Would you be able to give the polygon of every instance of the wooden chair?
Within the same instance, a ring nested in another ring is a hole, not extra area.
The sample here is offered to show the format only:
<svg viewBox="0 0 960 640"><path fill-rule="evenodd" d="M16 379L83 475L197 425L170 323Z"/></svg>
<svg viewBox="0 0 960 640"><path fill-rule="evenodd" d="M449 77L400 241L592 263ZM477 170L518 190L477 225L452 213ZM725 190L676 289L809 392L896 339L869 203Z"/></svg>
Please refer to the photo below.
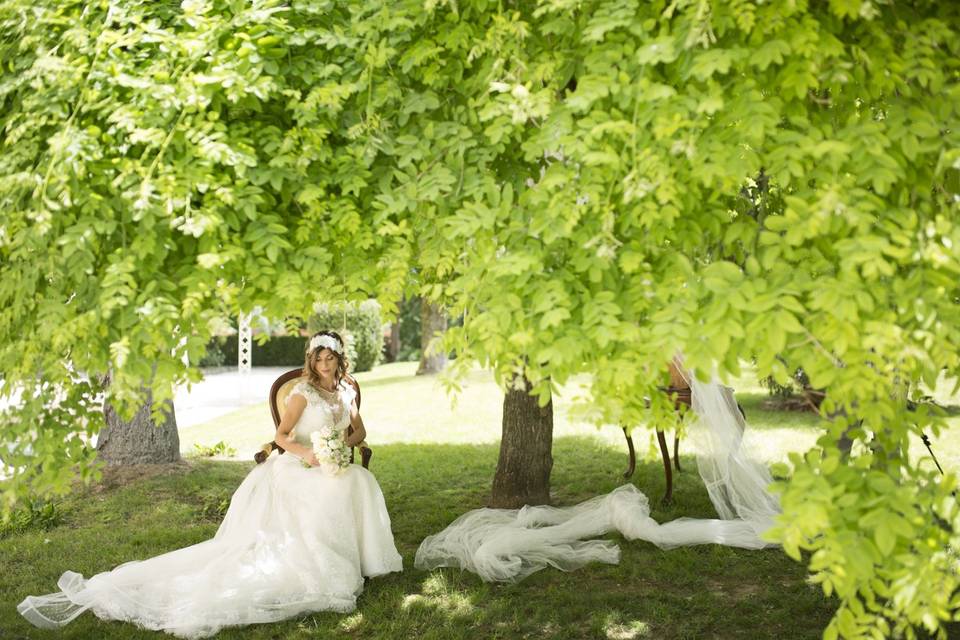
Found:
<svg viewBox="0 0 960 640"><path fill-rule="evenodd" d="M657 428L657 437L664 465L666 491L662 499L663 505L672 502L673 478L670 454L664 431ZM662 391L674 397L675 410L680 414L688 407L692 407L692 399L691 390L687 387L662 387ZM628 469L623 473L623 478L630 478L635 471L636 463L635 447L632 438L625 426L623 430L628 446ZM676 433L674 440L673 462L678 473L682 471L678 454L679 440L679 433Z"/></svg>
<svg viewBox="0 0 960 640"><path fill-rule="evenodd" d="M670 454L664 431L659 428L656 432L663 462L665 477L665 493L662 499L662 505L672 503L673 477ZM689 387L660 387L661 391L673 397L676 411L680 415L692 406L692 395ZM628 469L623 473L623 478L629 478L634 474L636 463L636 457L634 443L625 426L624 432L628 447ZM678 450L679 446L679 432L674 437L673 458L673 463L678 473L682 471L680 463ZM745 417L743 409L738 402L737 407L741 415ZM728 392L732 394L732 389L727 388Z"/></svg>
<svg viewBox="0 0 960 640"><path fill-rule="evenodd" d="M271 386L268 399L271 413L276 429L279 425L282 417L280 408L285 406L285 402L293 388L303 377L303 368L296 368L288 371L280 375ZM361 463L364 468L369 468L370 460L372 456L372 450L366 446L360 446ZM353 387L356 393L356 403L359 410L361 402L361 394L359 386L355 379L349 375L344 379ZM354 448L351 446L350 463L354 463ZM285 452L283 448L275 444L281 455ZM348 430L348 435L353 431L352 425Z"/></svg>

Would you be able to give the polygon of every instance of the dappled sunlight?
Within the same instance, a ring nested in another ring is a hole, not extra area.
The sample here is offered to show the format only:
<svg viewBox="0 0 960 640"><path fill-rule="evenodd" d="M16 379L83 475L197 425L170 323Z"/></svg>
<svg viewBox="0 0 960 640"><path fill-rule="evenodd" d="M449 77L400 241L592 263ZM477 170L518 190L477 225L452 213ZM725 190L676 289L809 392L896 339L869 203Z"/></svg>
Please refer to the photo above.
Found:
<svg viewBox="0 0 960 640"><path fill-rule="evenodd" d="M339 630L350 633L357 631L364 622L364 616L362 612L357 612L343 618L338 625Z"/></svg>
<svg viewBox="0 0 960 640"><path fill-rule="evenodd" d="M472 596L452 586L441 571L428 576L421 584L422 593L416 594L407 594L402 600L400 609L407 610L418 607L432 609L451 617L467 616L473 614L475 609Z"/></svg>
<svg viewBox="0 0 960 640"><path fill-rule="evenodd" d="M637 640L643 638L650 638L651 627L647 622L636 620L632 620L625 622L621 621L622 616L618 613L611 613L605 617L603 625L603 630L605 637L609 640Z"/></svg>

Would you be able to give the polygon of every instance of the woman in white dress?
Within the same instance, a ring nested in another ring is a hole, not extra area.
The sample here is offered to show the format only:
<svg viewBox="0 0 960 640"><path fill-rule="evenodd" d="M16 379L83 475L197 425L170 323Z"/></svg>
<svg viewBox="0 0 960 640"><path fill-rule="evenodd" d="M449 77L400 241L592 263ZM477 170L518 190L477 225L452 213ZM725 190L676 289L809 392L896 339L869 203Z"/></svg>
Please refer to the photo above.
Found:
<svg viewBox="0 0 960 640"><path fill-rule="evenodd" d="M308 344L304 368L305 380L294 386L274 440L287 454L269 457L270 447L258 455L258 463L237 489L222 523L213 539L145 560L129 562L88 579L67 570L58 581L60 593L26 597L17 610L36 627L60 628L88 609L104 620L121 620L186 638L204 638L227 626L269 622L317 611L351 612L363 588L364 578L402 570L402 560L395 547L383 496L374 476L367 469L347 462L349 448L365 439L365 429L357 408L354 389L345 380L347 364L340 335L328 331L315 334Z"/></svg>

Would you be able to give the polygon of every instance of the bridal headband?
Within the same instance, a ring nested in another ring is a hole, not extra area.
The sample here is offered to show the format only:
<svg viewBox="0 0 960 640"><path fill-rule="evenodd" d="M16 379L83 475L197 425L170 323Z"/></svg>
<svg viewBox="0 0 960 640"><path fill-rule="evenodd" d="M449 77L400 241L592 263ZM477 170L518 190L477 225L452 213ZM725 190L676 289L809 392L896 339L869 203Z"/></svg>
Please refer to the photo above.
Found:
<svg viewBox="0 0 960 640"><path fill-rule="evenodd" d="M312 338L309 344L309 351L313 351L320 348L326 348L338 354L342 354L342 349L340 344L334 337L327 335L319 335Z"/></svg>

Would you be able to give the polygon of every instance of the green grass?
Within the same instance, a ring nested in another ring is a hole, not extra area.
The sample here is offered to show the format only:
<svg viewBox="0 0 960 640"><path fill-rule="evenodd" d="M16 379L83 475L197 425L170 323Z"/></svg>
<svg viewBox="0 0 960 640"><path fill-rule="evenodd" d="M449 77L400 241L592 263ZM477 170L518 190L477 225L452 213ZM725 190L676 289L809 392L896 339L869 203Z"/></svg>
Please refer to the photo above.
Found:
<svg viewBox="0 0 960 640"><path fill-rule="evenodd" d="M318 614L281 623L226 630L220 638L509 638L817 638L831 614L831 604L804 580L804 569L777 550L747 551L711 546L662 551L646 543L619 540L623 553L619 566L592 565L571 574L547 569L514 586L484 584L474 574L448 569L425 573L412 568L412 559L421 540L485 499L498 450L495 444L401 444L379 445L373 467L386 497L398 548L405 559L405 572L369 581L356 612L350 615ZM235 488L253 463L199 460L184 471L75 494L60 503L61 523L48 530L28 530L0 540L5 571L0 574L0 638L144 638L157 636L124 623L104 623L88 612L56 635L32 628L15 613L15 604L26 595L50 592L61 572L69 568L88 576L128 560L148 557L207 539L214 534L220 518L215 506ZM556 440L553 479L555 502L568 505L618 486L622 462L619 453L591 438L564 436ZM662 521L681 516L710 517L713 509L695 473L686 472L679 477L674 507L654 510L654 517ZM661 494L663 479L657 462L640 464L634 481L652 496Z"/></svg>
<svg viewBox="0 0 960 640"><path fill-rule="evenodd" d="M473 370L463 382L462 391L454 398L448 396L437 377L415 377L417 362L403 362L384 365L357 375L362 391L362 412L368 433L368 442L375 447L382 444L423 442L453 444L499 443L503 394L488 371ZM761 405L767 396L751 372L733 382L750 421L751 429L764 434L754 445L758 457L769 462L784 459L788 451L809 449L817 437L818 418L814 414L774 412L762 409ZM272 438L274 428L265 400L263 404L248 406L199 425L180 430L181 450L187 454L197 445L210 446L222 441L236 448L238 459L249 459L262 444ZM626 447L622 431L613 424L598 428L577 418L576 408L584 379L577 379L562 388L554 403L555 411L554 433L557 437L581 436L612 447L611 456L622 451L625 461ZM638 449L649 457L656 457L653 432L639 428L633 433Z"/></svg>
<svg viewBox="0 0 960 640"><path fill-rule="evenodd" d="M620 540L622 559L618 566L591 565L570 574L547 568L517 585L486 585L473 574L451 569L423 572L412 569L413 556L422 538L442 529L461 513L484 504L497 458L501 394L485 371L472 373L454 409L434 378L415 378L410 363L383 366L359 377L364 390L363 411L375 452L372 468L384 491L398 548L405 558L405 572L369 581L353 615L317 614L280 623L225 630L217 638L267 639L320 637L449 639L500 638L814 639L819 637L835 606L805 579L805 568L776 549L753 551L707 546L662 551L647 543ZM121 622L104 623L88 612L57 634L34 629L19 617L14 607L25 595L52 592L59 574L68 569L89 576L129 560L145 558L205 540L215 533L229 496L253 465L246 461L193 460L172 473L137 479L116 479L60 500L56 519L0 538L0 638L144 638L160 636ZM616 488L626 461L622 432L612 426L599 430L570 418L574 383L557 400L552 491L555 504L572 504ZM735 383L751 425L751 444L764 460L782 459L788 451L805 449L818 435L816 416L763 410L765 395L748 373ZM224 440L246 457L271 436L272 425L265 407L256 406L183 431L183 450ZM692 452L682 449L686 471L675 478L675 504L667 508L657 506L652 514L659 522L679 517L715 517L712 507L696 472ZM643 458L632 481L656 502L664 487L659 458ZM949 446L937 443L945 465L957 461ZM649 437L637 431L638 449L645 454ZM956 441L954 428L943 439Z"/></svg>

